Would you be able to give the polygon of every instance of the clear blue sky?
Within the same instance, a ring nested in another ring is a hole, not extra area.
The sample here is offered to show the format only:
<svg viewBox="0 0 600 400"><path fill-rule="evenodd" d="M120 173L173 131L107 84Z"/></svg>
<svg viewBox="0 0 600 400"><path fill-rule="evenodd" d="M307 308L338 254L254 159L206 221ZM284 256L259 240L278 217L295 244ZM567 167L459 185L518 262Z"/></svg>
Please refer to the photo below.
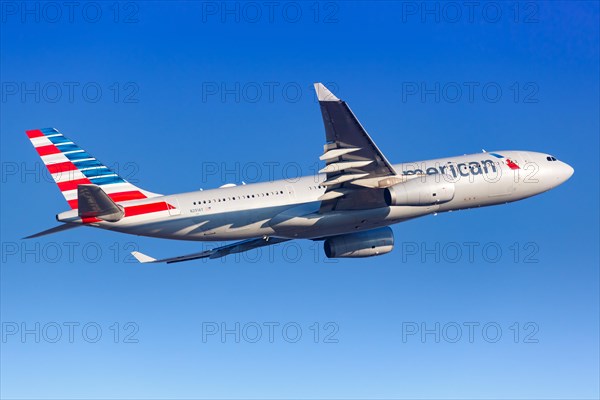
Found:
<svg viewBox="0 0 600 400"><path fill-rule="evenodd" d="M1 397L6 398L487 398L599 398L599 181L599 9L598 2L482 3L472 9L463 3L379 2L261 3L180 2L82 3L71 9L63 3L2 2L1 36L1 279ZM45 174L24 130L53 126L143 188L163 194L314 172L324 140L321 116L310 88L314 81L328 82L338 97L345 98L390 161L403 162L489 150L518 149L548 152L576 168L569 182L547 194L509 205L428 217L395 226L396 248L392 254L371 259L327 261L318 245L302 242L238 258L147 267L132 263L126 254L134 248L159 257L199 251L204 244L133 237L84 228L25 242L22 237L55 225L54 215L68 206ZM235 331L238 322L240 334L211 334L215 328ZM93 344L98 327L103 335Z"/></svg>

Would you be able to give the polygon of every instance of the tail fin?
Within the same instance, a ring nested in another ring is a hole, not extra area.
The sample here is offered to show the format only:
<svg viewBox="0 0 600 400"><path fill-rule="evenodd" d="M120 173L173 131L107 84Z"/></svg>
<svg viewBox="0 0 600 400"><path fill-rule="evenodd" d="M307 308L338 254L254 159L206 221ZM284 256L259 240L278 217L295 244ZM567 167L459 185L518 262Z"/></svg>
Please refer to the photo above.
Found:
<svg viewBox="0 0 600 400"><path fill-rule="evenodd" d="M78 209L77 191L78 185L87 184L93 184L101 187L104 192L115 202L142 199L160 195L143 190L128 182L64 136L57 130L53 128L46 128L25 131L60 190L72 209Z"/></svg>

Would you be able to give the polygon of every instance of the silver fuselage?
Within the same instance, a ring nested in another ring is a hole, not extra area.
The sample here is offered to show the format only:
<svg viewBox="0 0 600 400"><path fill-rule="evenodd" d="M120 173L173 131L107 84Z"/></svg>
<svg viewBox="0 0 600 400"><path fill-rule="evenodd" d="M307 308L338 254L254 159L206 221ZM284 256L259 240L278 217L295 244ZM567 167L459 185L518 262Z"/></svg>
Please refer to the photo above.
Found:
<svg viewBox="0 0 600 400"><path fill-rule="evenodd" d="M518 163L519 169L512 169L501 160L495 158L488 153L482 153L393 165L399 175L425 174L436 179L446 179L454 183L455 191L453 199L445 203L426 206L383 206L378 208L320 212L320 198L326 189L319 184L325 180L325 175L308 176L296 179L249 184L163 196L152 201L163 200L174 206L172 210L126 218L114 223L102 221L88 225L130 234L171 239L201 241L221 241L270 236L312 239L386 226L429 214L508 203L543 193L561 184L573 174L573 168L560 161L548 161L547 154L522 151L502 151L501 153ZM77 211L73 210L57 215L59 220L67 222L78 222ZM141 205L150 200L129 201L128 205Z"/></svg>

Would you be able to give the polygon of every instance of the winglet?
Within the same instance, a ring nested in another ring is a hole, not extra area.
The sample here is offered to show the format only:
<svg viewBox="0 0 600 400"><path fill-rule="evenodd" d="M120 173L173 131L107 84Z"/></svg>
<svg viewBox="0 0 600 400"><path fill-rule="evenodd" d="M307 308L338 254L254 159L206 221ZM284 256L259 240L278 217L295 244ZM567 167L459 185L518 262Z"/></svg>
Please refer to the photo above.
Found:
<svg viewBox="0 0 600 400"><path fill-rule="evenodd" d="M328 89L321 83L314 83L314 85L317 95L319 101L339 101L339 99Z"/></svg>
<svg viewBox="0 0 600 400"><path fill-rule="evenodd" d="M141 263L150 263L156 261L156 259L137 251L134 251L130 253Z"/></svg>

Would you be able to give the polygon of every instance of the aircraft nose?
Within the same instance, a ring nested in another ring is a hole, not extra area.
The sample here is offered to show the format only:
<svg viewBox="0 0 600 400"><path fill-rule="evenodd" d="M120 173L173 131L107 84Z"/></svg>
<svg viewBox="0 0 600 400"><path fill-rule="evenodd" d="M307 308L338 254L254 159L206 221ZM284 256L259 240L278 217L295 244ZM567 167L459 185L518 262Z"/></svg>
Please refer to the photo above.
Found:
<svg viewBox="0 0 600 400"><path fill-rule="evenodd" d="M568 163L560 162L559 169L557 172L557 178L561 184L568 180L573 174L574 172L574 168L567 164Z"/></svg>

